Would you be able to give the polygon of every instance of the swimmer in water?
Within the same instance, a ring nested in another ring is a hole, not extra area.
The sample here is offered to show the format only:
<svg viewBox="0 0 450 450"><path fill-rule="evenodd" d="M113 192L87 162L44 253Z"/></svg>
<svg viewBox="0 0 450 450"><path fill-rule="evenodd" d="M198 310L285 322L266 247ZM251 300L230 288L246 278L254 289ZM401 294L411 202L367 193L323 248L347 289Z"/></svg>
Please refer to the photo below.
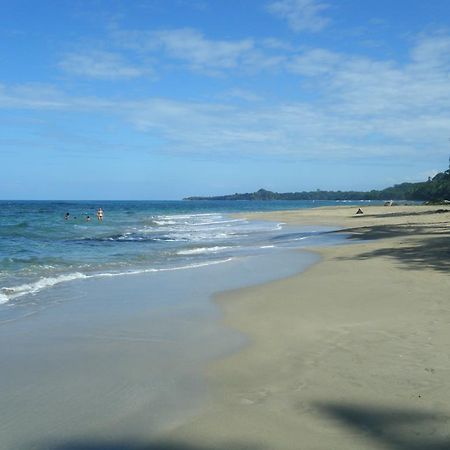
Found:
<svg viewBox="0 0 450 450"><path fill-rule="evenodd" d="M99 222L102 222L103 220L103 212L102 208L99 208L97 211L97 217Z"/></svg>
<svg viewBox="0 0 450 450"><path fill-rule="evenodd" d="M67 211L65 215L64 214L64 219L67 220L69 219L70 215L69 211L68 213Z"/></svg>

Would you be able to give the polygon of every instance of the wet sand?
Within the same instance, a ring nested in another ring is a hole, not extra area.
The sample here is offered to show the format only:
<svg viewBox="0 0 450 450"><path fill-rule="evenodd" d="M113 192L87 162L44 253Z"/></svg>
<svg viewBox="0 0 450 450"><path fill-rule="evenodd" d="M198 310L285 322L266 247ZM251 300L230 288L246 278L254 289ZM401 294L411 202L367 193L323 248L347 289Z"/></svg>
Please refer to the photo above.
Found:
<svg viewBox="0 0 450 450"><path fill-rule="evenodd" d="M285 250L271 252L270 256L237 258L228 262L190 269L111 277L75 280L38 293L25 304L13 307L18 313L0 324L0 450L135 450L137 439L146 448L162 432L175 427L200 412L207 398L204 376L204 370L209 361L237 352L246 341L243 335L227 328L221 322L221 311L211 300L212 294L229 289L235 289L293 275L318 260L315 254ZM31 300L36 308L28 307Z"/></svg>
<svg viewBox="0 0 450 450"><path fill-rule="evenodd" d="M327 208L289 212L253 214L252 218L269 219L299 224L339 225L350 230L350 245L318 249L324 260L298 276L221 295L217 299L224 311L226 324L246 334L251 342L244 350L210 365L208 376L212 399L204 413L165 436L162 442L171 443L175 449L347 449L441 450L450 448L450 380L450 359L448 345L450 339L450 207L400 206L396 207L364 207L364 216L355 216L355 207Z"/></svg>
<svg viewBox="0 0 450 450"><path fill-rule="evenodd" d="M200 348L200 356L183 349L160 372L170 403L181 407L170 411L171 429L153 430L159 415L167 416L167 410L150 407L152 386L146 376L162 364L149 341L154 337L157 324L148 322L155 313L143 314L140 304L131 309L128 300L124 322L121 300L132 288L123 281L110 286L103 303L97 306L102 312L116 294L118 302L106 325L116 316L122 327L103 334L97 344L81 348L77 336L67 341L67 330L52 327L51 316L39 324L49 326L49 337L65 335L59 346L62 376L39 390L38 374L23 369L13 348L5 347L4 354L10 356L8 371L17 374L10 381L19 388L20 414L7 411L14 405L14 397L3 410L8 420L0 424L9 434L12 426L22 446L12 444L6 448L50 450L203 450L295 449L316 450L344 449L441 450L450 449L450 388L449 375L450 309L450 211L437 212L446 207L364 207L364 216L354 216L355 207L327 208L289 212L254 214L250 217L286 222L290 224L340 226L349 237L348 244L314 249L323 259L302 273L276 281L226 292L215 297L223 313L223 321L229 337L219 333L228 347L231 336L246 336L247 345L236 345L233 353L221 350L217 334L200 331L197 341L185 348ZM72 328L79 322L84 333L86 312L79 318L69 303L60 310L51 309L53 315L65 314L64 324ZM37 349L29 331L15 345L16 350L22 348L27 360ZM48 348L41 339L37 356L44 358L39 366L46 380L46 353L55 354L50 338ZM65 359L65 352L74 341L80 350L79 365ZM206 370L208 395L190 375L198 370ZM86 409L91 427L75 422L74 407ZM62 380L74 381L79 397L66 395ZM288 259L272 259L276 271L292 264ZM248 281L252 267L246 267L246 272L239 268L240 277ZM104 395L105 390L112 406L105 416ZM89 405L101 397L102 405L98 412ZM198 328L194 306L190 329ZM209 276L203 278L215 287L221 284ZM204 369L205 362L215 353L217 359ZM122 384L111 381L113 373L124 380ZM55 427L54 415L58 414L62 426ZM117 337L123 351L117 356ZM43 399L53 398L53 409ZM218 316L214 312L209 319L215 323ZM139 373L139 378L130 379L130 374ZM29 384L21 383L20 377L26 377ZM186 415L186 401L192 416ZM109 344L114 351L104 353ZM22 421L25 416L36 424ZM66 377L75 367L74 376Z"/></svg>

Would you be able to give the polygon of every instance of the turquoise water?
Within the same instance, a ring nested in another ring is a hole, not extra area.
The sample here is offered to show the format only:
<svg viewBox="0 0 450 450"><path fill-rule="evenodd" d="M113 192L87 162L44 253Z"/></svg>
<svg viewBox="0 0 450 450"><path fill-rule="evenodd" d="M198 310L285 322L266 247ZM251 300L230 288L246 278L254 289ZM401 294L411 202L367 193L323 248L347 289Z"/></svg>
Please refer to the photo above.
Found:
<svg viewBox="0 0 450 450"><path fill-rule="evenodd" d="M25 296L73 279L121 275L131 273L172 270L220 263L244 255L253 254L315 236L317 230L309 230L297 233L287 232L283 224L230 218L229 213L305 208L338 204L335 202L287 201L270 202L240 201L5 201L0 203L0 304L11 305L19 301L23 302ZM103 208L105 216L103 223L98 223L95 212L99 207ZM64 216L69 211L70 219L64 221ZM89 214L91 221L85 220Z"/></svg>

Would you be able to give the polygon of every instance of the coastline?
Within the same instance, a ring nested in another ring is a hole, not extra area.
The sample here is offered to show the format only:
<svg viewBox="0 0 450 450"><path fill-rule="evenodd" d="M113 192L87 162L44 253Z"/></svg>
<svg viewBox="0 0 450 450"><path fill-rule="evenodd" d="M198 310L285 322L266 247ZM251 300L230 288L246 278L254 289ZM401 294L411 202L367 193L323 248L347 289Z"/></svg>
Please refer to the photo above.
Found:
<svg viewBox="0 0 450 450"><path fill-rule="evenodd" d="M401 206L397 207L364 207L364 216L354 218L355 207L327 208L289 212L251 214L252 218L271 219L294 224L341 225L353 244L313 249L322 256L322 261L298 275L282 280L219 295L217 299L224 312L226 324L248 336L250 344L238 353L213 363L207 371L212 400L203 413L193 420L164 436L164 442L174 443L174 448L219 449L420 449L438 450L450 447L450 409L447 403L450 393L450 385L446 375L450 369L448 354L450 307L448 300L450 289L449 225L450 211L442 212L435 206Z"/></svg>
<svg viewBox="0 0 450 450"><path fill-rule="evenodd" d="M341 227L340 231L330 231L325 242L348 241L329 247L305 247L299 248L321 255L321 260L302 271L301 253L284 248L281 254L271 253L234 266L217 265L195 270L197 282L189 271L162 272L160 282L148 284L155 274L77 281L53 289L54 305L26 321L4 328L3 353L6 372L8 410L0 428L28 443L23 448L54 450L169 450L318 449L420 449L441 450L449 446L450 412L445 402L450 393L446 375L450 366L446 351L450 333L444 328L450 320L447 298L450 291L448 245L450 212L436 212L440 207L365 207L363 217L354 216L357 206L245 214L240 216L297 225L314 225ZM207 393L203 381L196 373L207 373ZM162 288L174 274L169 292ZM162 293L170 308L156 300ZM74 300L58 303L58 296ZM76 411L82 410L85 417L80 421ZM143 310L142 298L150 301ZM15 401L22 403L14 410Z"/></svg>
<svg viewBox="0 0 450 450"><path fill-rule="evenodd" d="M149 442L165 431L173 428L201 412L208 397L203 371L209 362L236 352L247 342L245 336L224 326L220 309L211 299L218 292L239 288L291 276L316 262L318 257L310 252L299 252L284 248L255 256L248 255L219 264L213 264L179 270L132 274L121 277L108 277L73 280L36 293L31 299L38 307L29 313L4 322L0 325L0 359L2 363L2 375L0 379L0 403L8 406L0 410L0 440L3 449L76 450L147 449ZM142 448L130 442L137 439L145 443Z"/></svg>

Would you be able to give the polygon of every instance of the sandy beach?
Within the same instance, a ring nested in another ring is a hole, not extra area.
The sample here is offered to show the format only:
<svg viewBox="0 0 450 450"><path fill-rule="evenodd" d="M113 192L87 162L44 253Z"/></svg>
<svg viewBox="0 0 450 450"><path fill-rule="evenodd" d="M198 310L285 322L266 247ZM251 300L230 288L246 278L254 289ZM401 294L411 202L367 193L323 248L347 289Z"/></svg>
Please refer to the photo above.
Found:
<svg viewBox="0 0 450 450"><path fill-rule="evenodd" d="M0 349L3 364L0 386L4 406L0 428L2 448L24 450L194 450L334 449L439 450L450 449L450 384L447 377L450 370L449 238L450 208L446 206L363 207L364 215L355 215L357 208L344 206L279 212L243 213L244 217L286 223L285 234L308 226L330 237L320 241L307 233L296 243L319 242L323 245L300 250L287 249L193 270L76 281L38 294L34 302L46 301L48 306L21 320L7 322L0 330Z"/></svg>
<svg viewBox="0 0 450 450"><path fill-rule="evenodd" d="M449 375L450 309L450 208L437 206L396 206L390 207L364 207L364 216L355 216L356 207L321 208L310 210L255 214L251 216L294 224L321 224L342 226L349 234L349 245L317 249L323 259L304 273L284 280L222 294L217 299L224 311L226 324L246 334L251 342L242 351L212 364L208 371L210 402L205 412L163 438L177 449L352 449L441 450L450 448L450 388Z"/></svg>

